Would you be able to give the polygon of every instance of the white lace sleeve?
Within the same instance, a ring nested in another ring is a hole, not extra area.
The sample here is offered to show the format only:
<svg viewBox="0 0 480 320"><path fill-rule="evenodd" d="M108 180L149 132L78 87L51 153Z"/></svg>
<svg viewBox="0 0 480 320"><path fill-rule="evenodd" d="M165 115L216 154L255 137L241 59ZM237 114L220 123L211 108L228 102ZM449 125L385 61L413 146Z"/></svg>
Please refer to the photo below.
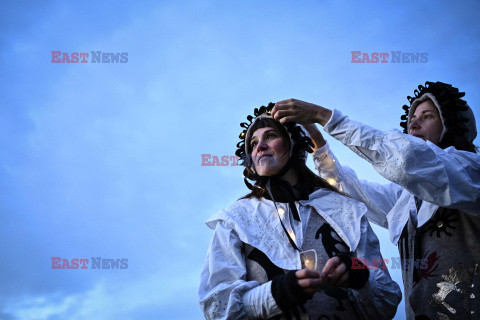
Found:
<svg viewBox="0 0 480 320"><path fill-rule="evenodd" d="M330 120L324 127L325 131L341 142L373 165L374 169L387 179L401 186L419 198L442 207L461 209L472 214L480 214L480 154L457 150L453 147L442 149L428 141L405 134L397 130L384 132L348 119L336 109Z"/></svg>
<svg viewBox="0 0 480 320"><path fill-rule="evenodd" d="M245 259L242 248L243 244L234 230L230 229L220 222L215 226L215 231L201 275L199 291L199 295L200 305L205 315L206 319L234 319L269 318L279 314L281 311L276 304L271 294L269 282L261 286L255 281L246 281L246 270Z"/></svg>
<svg viewBox="0 0 480 320"><path fill-rule="evenodd" d="M387 215L393 207L400 196L402 188L392 183L384 185L378 183L374 183L359 179L354 171L350 168L341 164L331 151L327 143L324 146L316 150L313 155L313 159L316 168L320 176L333 186L350 197L365 204L369 210L367 214L368 218L373 222L384 228L388 228Z"/></svg>

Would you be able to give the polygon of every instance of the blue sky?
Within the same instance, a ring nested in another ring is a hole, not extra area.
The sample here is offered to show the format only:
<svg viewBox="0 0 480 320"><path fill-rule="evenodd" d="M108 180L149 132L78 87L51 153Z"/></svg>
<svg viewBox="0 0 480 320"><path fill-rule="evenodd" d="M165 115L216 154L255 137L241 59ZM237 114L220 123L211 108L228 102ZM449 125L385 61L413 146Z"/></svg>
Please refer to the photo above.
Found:
<svg viewBox="0 0 480 320"><path fill-rule="evenodd" d="M480 27L477 17L480 7L476 1L450 2L418 1L414 3L329 1L141 1L136 2L4 1L0 4L0 238L2 257L0 264L0 320L73 319L202 319L197 300L198 280L212 232L203 223L208 217L247 193L240 167L201 167L201 154L233 155L240 130L239 124L254 108L272 101L296 98L338 109L355 120L386 130L399 127L401 108L416 87L426 81L445 81L461 88L479 120ZM128 64L51 64L51 50L66 52L128 52ZM51 270L51 257L74 258L128 258L128 270ZM428 63L352 64L350 51L370 52L428 52ZM385 182L369 165L330 138L331 145L340 160L354 168L360 177ZM398 256L385 231L375 228L381 241L384 257ZM394 279L401 283L400 270L391 270ZM396 318L403 319L403 302Z"/></svg>

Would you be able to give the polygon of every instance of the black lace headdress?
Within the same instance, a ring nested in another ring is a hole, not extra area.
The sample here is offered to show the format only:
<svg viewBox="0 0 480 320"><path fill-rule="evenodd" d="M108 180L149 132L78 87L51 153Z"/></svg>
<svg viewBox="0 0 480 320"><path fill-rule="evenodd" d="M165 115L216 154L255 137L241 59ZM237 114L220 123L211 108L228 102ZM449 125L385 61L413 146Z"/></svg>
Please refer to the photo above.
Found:
<svg viewBox="0 0 480 320"><path fill-rule="evenodd" d="M252 168L252 161L250 151L249 153L248 141L253 133L248 130L258 120L264 118L268 118L274 121L271 117L271 111L274 107L274 103L269 103L268 106L263 106L254 109L254 114L247 116L247 122L242 122L240 125L243 129L239 136L240 141L236 144L237 148L235 155L239 157L238 164L246 167L243 173L245 183L250 190L253 190L254 186L247 181L250 180L260 182L264 182L270 178L276 178L284 175L290 168L295 160L301 159L305 162L306 158L306 152L312 153L313 142L305 133L303 129L298 125L294 123L286 123L276 127L283 128L284 131L283 136L289 135L290 139L290 158L286 165L275 176L267 177L258 176Z"/></svg>
<svg viewBox="0 0 480 320"><path fill-rule="evenodd" d="M441 138L439 146L443 148L453 146L460 150L469 150L474 148L473 141L477 134L475 119L473 112L464 99L460 99L466 94L463 92L459 92L458 88L453 87L452 85L440 82L431 82L427 81L424 85L419 85L418 89L414 90L414 96L408 96L407 98L410 104L402 106L405 114L401 116L401 121L400 125L404 128L404 133L408 133L409 119L413 114L418 104L428 99L432 100L439 111L444 127L444 133Z"/></svg>

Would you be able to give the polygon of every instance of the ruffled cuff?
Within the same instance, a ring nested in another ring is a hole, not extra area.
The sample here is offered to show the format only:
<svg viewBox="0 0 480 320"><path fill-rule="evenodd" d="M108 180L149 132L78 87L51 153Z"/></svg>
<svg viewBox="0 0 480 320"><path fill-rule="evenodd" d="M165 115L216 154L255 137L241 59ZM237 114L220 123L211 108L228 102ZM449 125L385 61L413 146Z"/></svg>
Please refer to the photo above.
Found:
<svg viewBox="0 0 480 320"><path fill-rule="evenodd" d="M275 300L272 295L271 289L272 281L269 281L244 293L243 298L243 303L246 315L247 315L248 319L265 319L273 317L282 313Z"/></svg>

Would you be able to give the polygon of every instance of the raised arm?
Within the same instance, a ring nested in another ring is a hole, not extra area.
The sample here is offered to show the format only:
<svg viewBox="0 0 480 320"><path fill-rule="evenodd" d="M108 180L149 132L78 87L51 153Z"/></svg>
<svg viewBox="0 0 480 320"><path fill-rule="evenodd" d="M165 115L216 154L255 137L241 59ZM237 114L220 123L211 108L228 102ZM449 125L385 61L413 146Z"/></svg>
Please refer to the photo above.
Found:
<svg viewBox="0 0 480 320"><path fill-rule="evenodd" d="M388 228L387 216L399 198L402 190L399 186L391 183L385 185L364 180L359 179L355 171L347 166L343 166L340 162L333 154L327 144L321 148L314 151L313 158L315 166L321 177L339 190L352 198L365 204L369 210L366 214L369 220L384 228Z"/></svg>
<svg viewBox="0 0 480 320"><path fill-rule="evenodd" d="M480 156L475 153L457 150L453 147L442 149L430 142L402 133L397 130L384 132L348 119L336 109L331 118L325 126L324 130L373 165L374 169L387 179L401 186L419 198L442 207L460 209L472 214L480 214Z"/></svg>
<svg viewBox="0 0 480 320"><path fill-rule="evenodd" d="M396 202L401 192L401 188L393 184L384 185L376 183L369 182L365 180L360 180L352 169L346 166L342 166L340 162L334 155L315 124L304 125L315 145L315 151L313 155L314 164L320 176L341 192L346 194L356 200L364 203L369 209L367 216L373 222L384 228L388 228L387 220L386 216L390 211Z"/></svg>
<svg viewBox="0 0 480 320"><path fill-rule="evenodd" d="M461 209L472 214L480 214L480 156L476 153L461 151L452 148L442 149L430 142L408 135L404 134L397 130L384 132L348 119L337 110L332 111L326 108L297 100L292 99L278 102L272 113L276 119L286 119L304 124L316 122L324 125L324 130L373 165L374 169L387 179L401 186L419 198L442 207Z"/></svg>

